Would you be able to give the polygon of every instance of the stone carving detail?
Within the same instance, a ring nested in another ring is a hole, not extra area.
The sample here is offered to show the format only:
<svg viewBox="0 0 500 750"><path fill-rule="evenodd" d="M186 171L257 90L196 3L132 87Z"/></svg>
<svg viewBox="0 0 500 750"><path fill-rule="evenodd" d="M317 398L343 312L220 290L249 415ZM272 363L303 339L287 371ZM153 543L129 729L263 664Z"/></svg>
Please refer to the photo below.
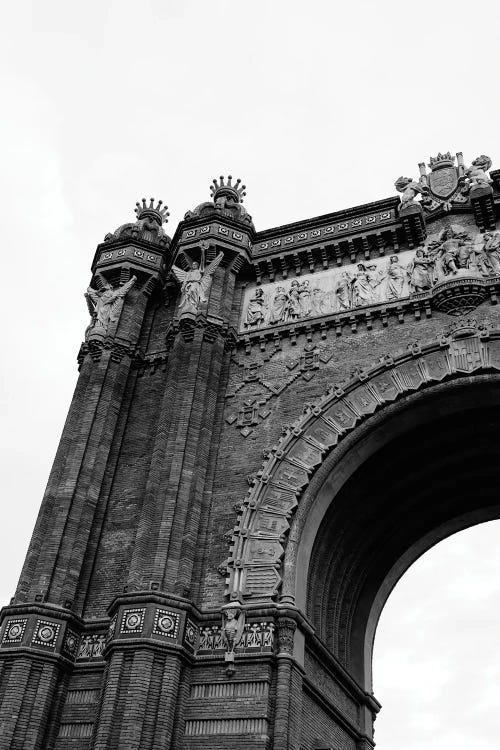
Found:
<svg viewBox="0 0 500 750"><path fill-rule="evenodd" d="M232 176L228 176L227 181L221 176L218 183L215 178L210 188L212 200L200 204L192 211L188 211L184 216L185 221L202 217L211 218L217 218L223 216L235 220L253 227L252 218L246 211L242 205L245 194L246 185L240 185L241 181L239 177L233 185L232 183ZM232 233L237 235L235 239L241 239L241 233ZM223 233L228 233L227 230Z"/></svg>
<svg viewBox="0 0 500 750"><path fill-rule="evenodd" d="M87 634L82 637L78 650L77 659L101 658L107 642L106 634Z"/></svg>
<svg viewBox="0 0 500 750"><path fill-rule="evenodd" d="M32 639L33 644L54 648L56 644L57 637L60 629L60 624L42 620L37 620L35 630Z"/></svg>
<svg viewBox="0 0 500 750"><path fill-rule="evenodd" d="M78 652L79 638L78 634L74 631L68 627L65 634L63 646L63 650L66 654L72 658L76 658Z"/></svg>
<svg viewBox="0 0 500 750"><path fill-rule="evenodd" d="M27 619L12 619L7 622L2 639L2 643L9 644L20 643L22 641L26 627Z"/></svg>
<svg viewBox="0 0 500 750"><path fill-rule="evenodd" d="M151 198L148 206L146 199L142 198L142 205L137 201L135 211L137 218L136 222L127 223L122 225L113 233L108 233L103 240L107 243L127 237L141 239L154 244L163 245L168 245L169 239L163 230L162 224L168 221L169 212L167 206L162 206L162 202L160 199L156 206L154 204L154 198ZM122 254L125 255L125 249Z"/></svg>
<svg viewBox="0 0 500 750"><path fill-rule="evenodd" d="M243 651L250 651L256 649L272 649L274 642L274 635L275 627L273 623L269 622L262 622L258 623L246 623L243 628L241 638L238 644L235 648L236 653ZM209 652L220 651L226 648L226 642L222 633L222 628L217 626L207 626L200 629L200 638L198 648L198 652L207 651Z"/></svg>
<svg viewBox="0 0 500 750"><path fill-rule="evenodd" d="M91 317L91 322L87 328L85 334L86 342L96 336L104 337L107 334L110 324L118 321L121 310L123 299L135 283L137 279L134 275L129 281L118 288L114 289L110 283L104 281L100 290L96 290L89 286L85 295Z"/></svg>
<svg viewBox="0 0 500 750"><path fill-rule="evenodd" d="M267 402L271 397L270 393L259 400L253 399L248 399L243 402L239 408L237 413L231 412L226 418L226 422L231 425L236 422L236 427L240 430L240 434L245 438L249 436L252 432L254 427L259 424L259 418L263 420L267 418L272 411L265 407Z"/></svg>
<svg viewBox="0 0 500 750"><path fill-rule="evenodd" d="M445 229L430 235L420 247L378 260L315 273L287 282L273 282L245 291L240 331L244 332L286 324L290 326L297 322L408 298L415 294L431 292L442 282L457 277L463 277L487 280L500 274L500 233L487 232L483 235L459 224L450 224Z"/></svg>
<svg viewBox="0 0 500 750"><path fill-rule="evenodd" d="M351 380L341 387L334 387L281 436L252 484L239 512L239 523L235 526L230 554L228 561L228 595L238 601L250 597L272 597L278 592L281 581L280 571L286 534L300 495L326 454L363 420L388 403L403 395L445 378L493 368L500 371L500 330L493 332L488 325L469 318L460 318L445 331L438 341L421 347L418 343L409 345L408 350L393 357L388 355L370 369L357 372Z"/></svg>
<svg viewBox="0 0 500 750"><path fill-rule="evenodd" d="M396 180L395 185L397 191L401 193L400 212L419 205L416 199L418 195L423 195L428 193L428 187L416 182L411 178L401 176Z"/></svg>
<svg viewBox="0 0 500 750"><path fill-rule="evenodd" d="M475 159L467 170L466 175L469 181L468 184L468 189L473 190L476 188L490 188L492 181L486 172L492 167L492 162L490 158L484 154Z"/></svg>
<svg viewBox="0 0 500 750"><path fill-rule="evenodd" d="M118 616L115 614L111 620L108 629L106 636L106 642L110 641L114 638L115 632Z"/></svg>
<svg viewBox="0 0 500 750"><path fill-rule="evenodd" d="M125 610L122 617L120 629L120 633L132 634L137 634L141 633L143 628L146 609L144 608L137 608L135 609Z"/></svg>
<svg viewBox="0 0 500 750"><path fill-rule="evenodd" d="M198 629L191 619L187 618L186 623L184 635L184 641L191 649L195 650L197 645L198 635Z"/></svg>
<svg viewBox="0 0 500 750"><path fill-rule="evenodd" d="M177 613L161 609L157 609L155 613L153 628L153 633L166 637L176 639L179 631L179 616Z"/></svg>
<svg viewBox="0 0 500 750"><path fill-rule="evenodd" d="M431 213L439 209L450 211L453 206L466 203L471 195L480 188L480 193L491 192L491 185L492 181L487 174L492 164L491 160L488 156L482 155L476 158L470 167L466 169L462 153L458 152L455 157L449 151L445 154L440 153L435 157L431 157L428 165L431 171L427 172L424 161L419 164L420 174L418 183L401 177L396 183L396 188L403 193L400 210L404 213L406 209L421 205L427 213ZM422 195L421 204L417 204L415 199L418 194Z"/></svg>
<svg viewBox="0 0 500 750"><path fill-rule="evenodd" d="M197 261L193 262L190 270L186 271L174 265L172 268L173 273L181 285L181 297L178 311L180 319L187 314L197 314L201 309L202 305L207 302L211 278L224 256L222 252L205 268L203 252L202 254L201 266Z"/></svg>
<svg viewBox="0 0 500 750"><path fill-rule="evenodd" d="M278 624L278 645L279 653L292 655L293 651L294 641L294 636L297 625L295 621L290 619L283 619Z"/></svg>
<svg viewBox="0 0 500 750"><path fill-rule="evenodd" d="M234 670L234 657L235 647L238 646L241 640L245 623L245 612L239 602L233 601L223 606L221 611L222 619L221 636L226 648L225 661L228 665L227 671L232 673Z"/></svg>

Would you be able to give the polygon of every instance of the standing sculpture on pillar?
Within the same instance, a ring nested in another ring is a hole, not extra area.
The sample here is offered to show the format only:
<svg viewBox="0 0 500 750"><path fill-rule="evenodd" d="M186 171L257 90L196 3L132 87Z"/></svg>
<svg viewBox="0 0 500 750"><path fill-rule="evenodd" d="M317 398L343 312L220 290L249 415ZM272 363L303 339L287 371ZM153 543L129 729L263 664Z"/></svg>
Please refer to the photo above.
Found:
<svg viewBox="0 0 500 750"><path fill-rule="evenodd" d="M196 261L193 262L190 270L186 271L176 266L172 266L172 271L175 276L181 285L181 298L179 306L179 318L188 313L195 314L199 312L202 304L207 302L211 278L214 272L224 257L221 251L214 260L205 268L204 265L204 254L202 253L201 265Z"/></svg>
<svg viewBox="0 0 500 750"><path fill-rule="evenodd" d="M135 283L137 279L135 274L129 281L116 289L114 289L110 283L105 281L101 290L98 291L89 286L85 295L92 319L85 333L85 340L88 340L91 335L98 334L102 336L107 334L110 323L116 322L119 318L120 306L120 300L123 299Z"/></svg>
<svg viewBox="0 0 500 750"><path fill-rule="evenodd" d="M241 640L243 633L245 622L245 614L241 604L237 601L233 601L223 606L221 611L222 615L222 626L221 630L222 638L226 646L225 660L228 664L227 671L230 673L234 672L234 650Z"/></svg>

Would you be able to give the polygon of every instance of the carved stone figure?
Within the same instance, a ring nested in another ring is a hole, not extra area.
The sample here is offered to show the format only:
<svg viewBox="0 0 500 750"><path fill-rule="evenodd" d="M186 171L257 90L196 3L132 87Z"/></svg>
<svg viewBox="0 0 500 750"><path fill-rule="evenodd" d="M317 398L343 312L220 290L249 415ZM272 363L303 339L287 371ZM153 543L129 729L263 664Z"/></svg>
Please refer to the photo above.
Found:
<svg viewBox="0 0 500 750"><path fill-rule="evenodd" d="M466 175L469 180L469 188L472 189L476 187L489 187L492 183L492 181L486 172L492 167L492 161L487 155L482 155L473 160L471 167L467 168Z"/></svg>
<svg viewBox="0 0 500 750"><path fill-rule="evenodd" d="M287 310L288 296L283 286L278 286L273 300L271 306L269 322L273 324L284 322L286 318Z"/></svg>
<svg viewBox="0 0 500 750"><path fill-rule="evenodd" d="M314 287L312 291L311 300L311 315L315 316L319 316L325 314L329 312L328 305L328 299L326 294L318 287Z"/></svg>
<svg viewBox="0 0 500 750"><path fill-rule="evenodd" d="M296 320L302 317L300 291L300 284L295 278L291 283L288 298L286 318L289 320Z"/></svg>
<svg viewBox="0 0 500 750"><path fill-rule="evenodd" d="M231 602L223 606L221 610L222 617L221 638L223 643L226 647L225 660L228 664L226 671L230 676L234 673L235 647L241 642L244 630L245 622L245 613L239 601Z"/></svg>
<svg viewBox="0 0 500 750"><path fill-rule="evenodd" d="M500 234L487 231L484 234L484 242L483 249L487 256L493 273L500 274Z"/></svg>
<svg viewBox="0 0 500 750"><path fill-rule="evenodd" d="M385 277L383 273L378 269L376 264L371 264L366 267L368 277L370 285L372 289L372 302L374 303L382 301L382 283Z"/></svg>
<svg viewBox="0 0 500 750"><path fill-rule="evenodd" d="M357 266L357 272L353 281L352 288L352 306L355 307L366 305L373 303L374 291L372 281L365 265L360 262Z"/></svg>
<svg viewBox="0 0 500 750"><path fill-rule="evenodd" d="M234 653L234 650L241 640L245 622L245 613L240 602L230 602L222 607L222 632L223 640L226 646L228 653Z"/></svg>
<svg viewBox="0 0 500 750"><path fill-rule="evenodd" d="M400 176L395 183L395 187L398 192L402 193L401 198L400 210L404 210L412 206L419 206L415 198L419 195L424 195L428 192L426 187L416 182L411 178Z"/></svg>
<svg viewBox="0 0 500 750"><path fill-rule="evenodd" d="M406 269L400 264L398 256L394 255L390 257L390 258L387 270L387 293L386 291L387 300L391 301L403 297L405 293L405 283L407 276Z"/></svg>
<svg viewBox="0 0 500 750"><path fill-rule="evenodd" d="M335 291L336 297L338 304L338 310L341 311L350 309L352 302L352 293L353 277L347 272L343 272L338 281Z"/></svg>
<svg viewBox="0 0 500 750"><path fill-rule="evenodd" d="M103 336L107 334L110 323L118 321L120 309L120 300L124 298L128 292L137 281L135 274L129 281L118 288L114 289L111 284L105 281L101 290L96 290L89 286L85 295L92 319L85 333L85 340L95 333Z"/></svg>
<svg viewBox="0 0 500 750"><path fill-rule="evenodd" d="M265 319L264 312L264 308L265 302L263 288L256 288L254 295L250 300L248 304L245 323L245 327L257 327L263 324Z"/></svg>
<svg viewBox="0 0 500 750"><path fill-rule="evenodd" d="M306 278L299 286L300 317L302 318L310 316L311 312L311 289L308 281Z"/></svg>
<svg viewBox="0 0 500 750"><path fill-rule="evenodd" d="M177 279L181 284L181 298L178 311L180 318L187 313L197 314L200 311L201 305L207 301L207 296L212 275L224 257L221 251L216 258L204 269L203 256L201 267L197 261L193 261L190 271L185 271L174 265L172 271Z"/></svg>
<svg viewBox="0 0 500 750"><path fill-rule="evenodd" d="M432 275L432 268L434 264L432 260L428 257L422 248L417 248L414 259L408 268L410 275L410 283L411 291L417 293L422 292L431 288L433 284Z"/></svg>
<svg viewBox="0 0 500 750"><path fill-rule="evenodd" d="M438 239L429 243L429 256L436 261L436 275L438 279L451 275L456 275L459 270L475 270L474 255L472 251L472 242L470 236L458 225L451 225L442 231Z"/></svg>

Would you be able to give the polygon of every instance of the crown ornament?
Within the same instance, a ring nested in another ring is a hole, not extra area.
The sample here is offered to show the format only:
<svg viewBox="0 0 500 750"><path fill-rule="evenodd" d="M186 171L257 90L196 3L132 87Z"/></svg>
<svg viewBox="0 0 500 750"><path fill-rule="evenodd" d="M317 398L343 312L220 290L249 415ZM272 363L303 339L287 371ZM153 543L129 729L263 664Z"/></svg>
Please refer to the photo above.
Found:
<svg viewBox="0 0 500 750"><path fill-rule="evenodd" d="M168 206L162 206L162 200L159 200L156 206L154 204L154 198L151 198L148 206L146 199L142 197L142 205L137 201L135 211L138 220L149 218L152 219L160 226L168 221L169 212L168 211Z"/></svg>
<svg viewBox="0 0 500 750"><path fill-rule="evenodd" d="M219 198L224 196L227 197L231 197L236 203L242 203L246 194L245 190L246 188L245 184L240 186L241 180L240 178L237 179L234 185L232 185L232 177L230 174L227 178L227 182L224 181L224 177L220 176L218 184L215 178L212 185L210 185L211 196L214 202Z"/></svg>
<svg viewBox="0 0 500 750"><path fill-rule="evenodd" d="M440 151L436 157L430 157L428 166L433 170L438 168L445 167L453 166L454 164L455 158L449 151L443 155Z"/></svg>

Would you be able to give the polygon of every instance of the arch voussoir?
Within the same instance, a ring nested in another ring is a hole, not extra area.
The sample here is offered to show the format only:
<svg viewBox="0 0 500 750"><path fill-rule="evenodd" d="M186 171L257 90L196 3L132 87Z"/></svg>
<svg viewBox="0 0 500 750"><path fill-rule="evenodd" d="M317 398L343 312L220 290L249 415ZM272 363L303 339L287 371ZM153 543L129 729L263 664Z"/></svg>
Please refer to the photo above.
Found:
<svg viewBox="0 0 500 750"><path fill-rule="evenodd" d="M396 355L386 355L370 369L357 372L346 385L333 387L282 436L259 472L242 504L237 525L234 531L228 567L228 595L235 599L265 599L277 596L282 580L281 562L287 545L287 535L292 517L315 471L344 438L385 406L412 392L422 390L442 381L500 369L500 330L491 330L483 324L477 325L475 321L459 321L437 340L422 345L415 343L407 351Z"/></svg>

